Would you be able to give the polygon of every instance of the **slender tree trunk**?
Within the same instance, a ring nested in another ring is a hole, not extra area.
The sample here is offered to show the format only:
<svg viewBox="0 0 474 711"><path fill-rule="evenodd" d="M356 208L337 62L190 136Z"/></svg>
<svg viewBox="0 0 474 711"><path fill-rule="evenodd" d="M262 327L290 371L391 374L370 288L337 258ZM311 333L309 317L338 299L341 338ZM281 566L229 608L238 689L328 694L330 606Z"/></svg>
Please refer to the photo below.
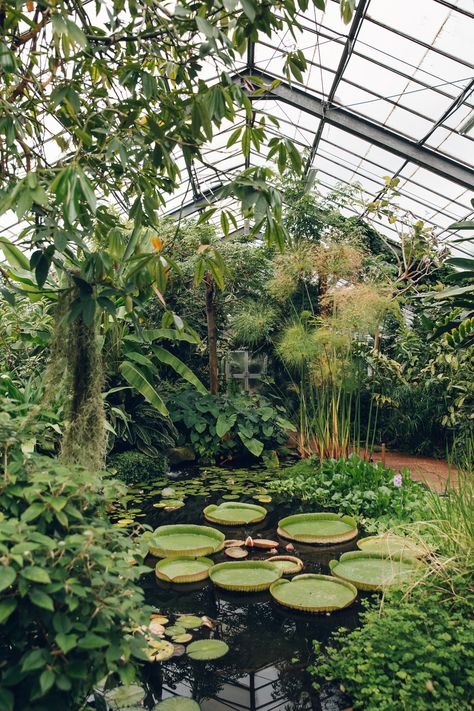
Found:
<svg viewBox="0 0 474 711"><path fill-rule="evenodd" d="M217 347L217 334L215 316L215 306L214 301L215 285L211 274L207 273L204 279L206 287L206 310L208 337L209 371L209 387L211 395L217 395L218 391L218 370Z"/></svg>

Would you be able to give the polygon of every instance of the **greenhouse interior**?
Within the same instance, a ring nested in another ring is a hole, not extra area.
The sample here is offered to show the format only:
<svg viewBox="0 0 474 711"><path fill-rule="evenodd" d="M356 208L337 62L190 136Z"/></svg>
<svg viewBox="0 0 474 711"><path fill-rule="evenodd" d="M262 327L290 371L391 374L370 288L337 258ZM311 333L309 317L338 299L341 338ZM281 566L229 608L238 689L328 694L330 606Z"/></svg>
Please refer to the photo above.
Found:
<svg viewBox="0 0 474 711"><path fill-rule="evenodd" d="M1 0L0 13L0 711L468 711L474 705L474 49L474 0L49 0Z"/></svg>

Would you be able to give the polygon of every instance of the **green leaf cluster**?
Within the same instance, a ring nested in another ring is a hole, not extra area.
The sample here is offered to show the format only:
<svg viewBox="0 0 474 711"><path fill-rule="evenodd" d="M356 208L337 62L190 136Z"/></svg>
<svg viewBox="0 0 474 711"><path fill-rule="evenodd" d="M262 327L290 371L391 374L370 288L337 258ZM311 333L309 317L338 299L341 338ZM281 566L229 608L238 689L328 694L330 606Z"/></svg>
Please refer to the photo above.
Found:
<svg viewBox="0 0 474 711"><path fill-rule="evenodd" d="M346 459L328 459L321 462L313 458L305 460L281 471L280 479L276 480L273 486L274 490L291 498L315 504L324 508L335 509L347 514L362 518L363 525L368 530L382 530L391 526L419 519L426 506L425 488L411 479L406 471L402 476L402 486L394 485L394 471L385 467L380 463L374 464L353 453Z"/></svg>
<svg viewBox="0 0 474 711"><path fill-rule="evenodd" d="M185 445L191 445L202 460L211 461L224 456L232 456L247 451L259 458L265 449L274 449L285 444L288 438L288 433L295 428L286 418L284 408L279 405L271 404L264 396L244 393L232 395L213 396L209 394L203 395L185 390L174 397L171 406L171 416L180 434L179 443Z"/></svg>

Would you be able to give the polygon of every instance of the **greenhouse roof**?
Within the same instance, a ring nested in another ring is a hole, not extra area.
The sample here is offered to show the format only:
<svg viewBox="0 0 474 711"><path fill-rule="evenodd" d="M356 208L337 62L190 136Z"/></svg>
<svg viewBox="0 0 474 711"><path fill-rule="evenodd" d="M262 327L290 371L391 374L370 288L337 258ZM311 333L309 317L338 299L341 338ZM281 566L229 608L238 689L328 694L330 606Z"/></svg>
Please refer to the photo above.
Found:
<svg viewBox="0 0 474 711"><path fill-rule="evenodd" d="M384 0L359 0L350 25L342 23L338 0L328 0L324 14L312 4L299 18L301 29L286 30L270 38L262 37L235 66L235 81L252 90L252 77L261 77L270 90L253 98L255 109L278 118L279 126L269 125L268 133L291 138L306 158L305 172L324 197L346 184L359 186L361 199L340 207L345 214L365 216L364 202L375 200L383 188L385 176L399 178L397 202L404 214L433 226L440 239L450 243L457 235L446 228L454 222L471 218L474 180L474 59L472 50L474 33L473 0L398 0L389 4ZM203 161L187 169L184 157L179 161L183 178L180 187L167 199L165 213L178 217L190 216L210 203L233 211L239 228L243 223L236 201L219 199L219 190L245 167L266 164L265 147L258 151L252 146L249 158L245 159L239 143L226 147L230 134L246 120L243 114L232 123L224 121L219 132L203 151ZM308 66L301 83L293 78L290 84L284 73L284 52L298 49L304 53ZM9 212L0 219L6 236L16 236L20 226ZM397 226L371 216L374 226L389 237L397 238ZM472 242L453 245L459 253L470 253ZM209 82L217 70L209 63ZM56 149L50 140L53 160L58 158Z"/></svg>
<svg viewBox="0 0 474 711"><path fill-rule="evenodd" d="M300 18L302 29L296 32L296 40L288 31L252 46L239 72L240 76L260 76L269 84L275 79L281 79L280 85L254 101L256 108L277 117L281 126L271 130L275 135L284 134L309 156L306 167L316 179L319 190L324 196L342 184L359 183L364 198L371 200L382 190L385 175L398 177L399 203L401 209L435 227L440 239L450 241L456 233L446 231L449 225L472 215L474 140L474 127L469 131L469 120L474 118L474 68L473 59L474 15L472 1L405 0L389 3L384 0L359 0L352 22L347 26L341 21L338 2L329 0L325 14L311 6ZM226 148L227 140L238 124L226 124L206 150L206 164L197 167L168 202L167 211L175 215L189 216L208 203L219 203L219 188L246 166L239 144ZM309 65L302 84L294 79L289 86L283 71L284 51L302 49ZM247 165L265 164L265 155L253 148ZM378 229L396 238L395 226L374 220ZM364 206L344 207L348 214L363 214ZM226 200L227 207L232 209L232 201ZM468 250L464 243L459 251Z"/></svg>

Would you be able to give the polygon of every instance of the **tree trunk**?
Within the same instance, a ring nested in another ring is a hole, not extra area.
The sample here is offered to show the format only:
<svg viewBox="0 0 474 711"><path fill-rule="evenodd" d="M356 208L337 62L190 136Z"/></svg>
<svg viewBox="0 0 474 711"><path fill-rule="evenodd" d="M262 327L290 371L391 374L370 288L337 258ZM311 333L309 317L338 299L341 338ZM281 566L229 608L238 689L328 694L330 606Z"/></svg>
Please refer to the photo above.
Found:
<svg viewBox="0 0 474 711"><path fill-rule="evenodd" d="M211 274L207 273L204 279L206 287L206 310L208 337L209 373L209 388L212 395L218 395L218 370L217 347L217 335L215 317L215 309L214 300L215 286L213 278Z"/></svg>

